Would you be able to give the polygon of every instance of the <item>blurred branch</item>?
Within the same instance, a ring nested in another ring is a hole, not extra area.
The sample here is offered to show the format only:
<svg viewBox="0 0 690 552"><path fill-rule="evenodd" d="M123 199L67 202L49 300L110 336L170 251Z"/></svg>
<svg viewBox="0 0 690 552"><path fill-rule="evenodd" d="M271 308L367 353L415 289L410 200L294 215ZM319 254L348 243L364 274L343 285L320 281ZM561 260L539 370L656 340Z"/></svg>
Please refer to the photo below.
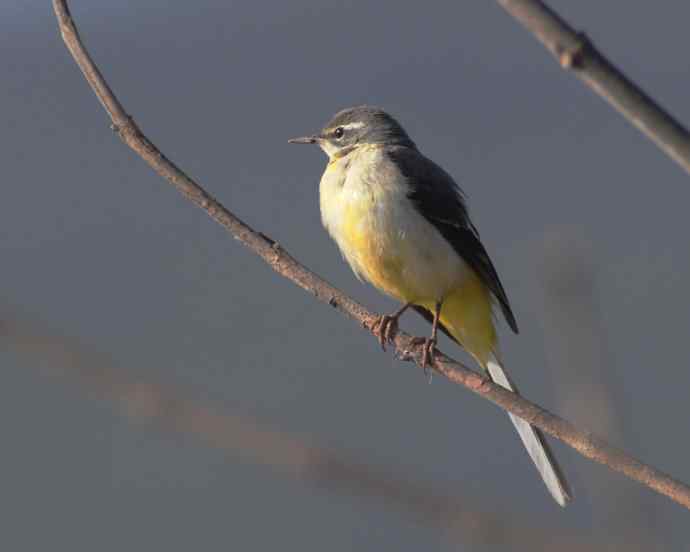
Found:
<svg viewBox="0 0 690 552"><path fill-rule="evenodd" d="M499 4L525 27L556 57L562 68L572 71L594 91L607 101L687 172L690 173L690 133L680 122L675 119L600 53L589 38L583 32L577 32L555 12L540 0L498 0Z"/></svg>
<svg viewBox="0 0 690 552"><path fill-rule="evenodd" d="M422 483L392 476L390 466L380 469L349 459L337 452L314 445L291 435L273 430L246 417L219 413L205 405L183 397L169 386L136 381L124 371L113 366L105 356L90 352L76 340L57 336L32 324L23 323L13 318L0 321L0 340L20 353L23 358L38 357L49 361L48 375L68 378L99 399L110 401L132 420L154 424L160 429L194 437L207 446L227 452L317 487L323 487L338 493L378 499L388 506L409 512L422 523L450 531L451 537L469 545L497 546L523 550L547 550L553 542L559 542L559 550L570 551L601 549L608 550L613 543L608 534L604 543L569 534L536 520L531 522L525 517L506 512L479 511L475 497L460 498L439 493Z"/></svg>
<svg viewBox="0 0 690 552"><path fill-rule="evenodd" d="M598 292L599 275L595 258L596 245L582 229L559 225L549 229L538 247L538 258L535 263L540 269L544 302L543 329L548 373L553 381L561 412L578 425L595 425L607 439L621 439L624 435L613 397L614 390L620 382L616 377L608 347L608 330L601 316L601 299ZM640 487L630 485L627 480L611 481L608 472L592 465L580 471L581 486L585 487L589 500L596 502L609 532L626 534L628 541L633 542L642 550L655 550L663 533L650 518L649 512L654 506L651 495L642 493ZM628 436L628 441L636 442L636 438Z"/></svg>
<svg viewBox="0 0 690 552"><path fill-rule="evenodd" d="M238 240L266 261L274 270L371 331L379 317L320 278L293 258L273 240L251 228L230 212L164 156L144 135L113 94L82 44L65 0L52 0L63 40L92 88L107 111L120 138L191 202L205 210L212 219L223 226ZM590 432L579 430L572 424L521 397L494 384L490 380L438 351L435 355L433 369L453 382L464 386L486 399L522 418L572 447L581 454L637 481L690 509L690 487L612 446ZM403 360L414 360L421 366L422 347L414 343L410 335L398 331L393 340L396 354Z"/></svg>

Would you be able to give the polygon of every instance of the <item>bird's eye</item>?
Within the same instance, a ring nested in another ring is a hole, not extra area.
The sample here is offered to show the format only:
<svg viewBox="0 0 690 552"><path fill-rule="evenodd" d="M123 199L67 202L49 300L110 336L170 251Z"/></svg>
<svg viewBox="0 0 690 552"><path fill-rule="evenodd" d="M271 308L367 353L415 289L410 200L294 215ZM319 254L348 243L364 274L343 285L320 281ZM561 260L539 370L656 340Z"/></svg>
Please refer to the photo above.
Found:
<svg viewBox="0 0 690 552"><path fill-rule="evenodd" d="M344 129L341 127L337 127L334 132L334 136L338 139L342 138L344 134Z"/></svg>

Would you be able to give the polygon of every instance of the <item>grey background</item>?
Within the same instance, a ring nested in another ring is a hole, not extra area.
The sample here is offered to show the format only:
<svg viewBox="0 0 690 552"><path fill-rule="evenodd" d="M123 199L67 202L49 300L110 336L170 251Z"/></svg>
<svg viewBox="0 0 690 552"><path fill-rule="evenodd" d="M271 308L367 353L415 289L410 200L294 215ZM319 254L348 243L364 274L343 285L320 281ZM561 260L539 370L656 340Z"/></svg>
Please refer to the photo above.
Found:
<svg viewBox="0 0 690 552"><path fill-rule="evenodd" d="M393 303L355 280L320 226L316 186L326 159L317 151L288 145L285 139L315 130L340 108L361 103L381 105L399 118L420 147L456 177L470 197L473 217L501 275L522 330L517 338L503 329L503 353L524 395L578 422L680 479L690 480L687 411L690 260L687 209L690 198L687 176L581 83L561 71L540 45L493 2L249 2L111 2L92 0L70 6L89 49L130 113L158 146L245 221L274 238L312 269L374 310L390 311ZM546 495L502 411L437 377L430 386L419 371L380 352L371 336L275 274L181 197L120 142L59 39L49 2L5 0L0 8L0 106L2 181L0 208L0 291L5 319L20 319L106 355L129 379L172 384L185 395L225 412L241 414L465 499L470 507L518 514L555 532L638 541L637 530L667 550L687 550L687 511L588 461L558 443L554 446L576 490L576 501L563 512ZM53 361L19 354L6 339L0 351L1 519L0 543L5 550L266 550L466 550L466 539L424 524L379 501L314 488L183 438L133 424L109 405L34 369ZM607 55L682 120L689 121L687 2L555 1L550 4L577 27L585 29ZM402 326L418 334L428 330L410 315Z"/></svg>

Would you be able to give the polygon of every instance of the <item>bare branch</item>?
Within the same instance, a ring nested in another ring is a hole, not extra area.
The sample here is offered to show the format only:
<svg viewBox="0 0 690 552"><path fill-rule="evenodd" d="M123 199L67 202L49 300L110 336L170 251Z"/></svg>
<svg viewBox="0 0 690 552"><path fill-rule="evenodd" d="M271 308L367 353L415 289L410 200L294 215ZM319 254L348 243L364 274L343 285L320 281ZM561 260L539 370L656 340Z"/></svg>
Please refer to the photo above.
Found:
<svg viewBox="0 0 690 552"><path fill-rule="evenodd" d="M106 108L121 139L192 202L206 211L210 217L230 231L233 236L265 260L274 270L371 331L378 317L300 264L274 241L249 227L235 216L172 163L146 138L115 97L83 46L68 10L65 0L52 0L64 41L94 91ZM487 378L439 352L435 357L434 370L506 410L520 417L567 444L583 455L631 478L690 509L690 487L654 468L644 464L589 432L580 430L569 422L493 383ZM405 332L398 332L394 338L395 353L402 359L421 363L422 349Z"/></svg>
<svg viewBox="0 0 690 552"><path fill-rule="evenodd" d="M572 71L594 91L607 101L687 172L690 173L690 132L667 112L600 53L589 38L583 32L577 32L555 12L540 0L498 0L499 4L532 33L556 58L564 69Z"/></svg>

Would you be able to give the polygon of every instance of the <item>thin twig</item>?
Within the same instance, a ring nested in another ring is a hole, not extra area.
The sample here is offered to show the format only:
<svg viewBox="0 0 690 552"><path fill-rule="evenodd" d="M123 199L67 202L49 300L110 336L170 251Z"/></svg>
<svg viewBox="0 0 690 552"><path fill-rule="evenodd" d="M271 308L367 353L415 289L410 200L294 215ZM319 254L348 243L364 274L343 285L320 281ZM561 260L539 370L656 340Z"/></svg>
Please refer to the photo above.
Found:
<svg viewBox="0 0 690 552"><path fill-rule="evenodd" d="M378 317L313 273L294 259L273 240L252 229L235 216L172 163L146 138L115 97L83 46L71 17L65 0L52 0L63 39L90 85L108 112L121 139L192 202L206 211L210 217L230 231L233 236L265 260L274 270L371 331ZM586 457L600 463L637 481L690 509L690 487L612 446L590 432L579 430L572 424L521 397L494 384L490 380L438 351L435 357L434 370L506 410L520 417L567 444ZM414 343L410 335L399 331L394 338L394 348L398 358L415 361L420 366L422 358L422 347Z"/></svg>
<svg viewBox="0 0 690 552"><path fill-rule="evenodd" d="M686 128L643 91L598 51L592 42L584 33L576 31L554 11L540 0L498 0L499 4L533 34L555 57L563 68L571 71L608 102L686 171L690 174L690 134Z"/></svg>

